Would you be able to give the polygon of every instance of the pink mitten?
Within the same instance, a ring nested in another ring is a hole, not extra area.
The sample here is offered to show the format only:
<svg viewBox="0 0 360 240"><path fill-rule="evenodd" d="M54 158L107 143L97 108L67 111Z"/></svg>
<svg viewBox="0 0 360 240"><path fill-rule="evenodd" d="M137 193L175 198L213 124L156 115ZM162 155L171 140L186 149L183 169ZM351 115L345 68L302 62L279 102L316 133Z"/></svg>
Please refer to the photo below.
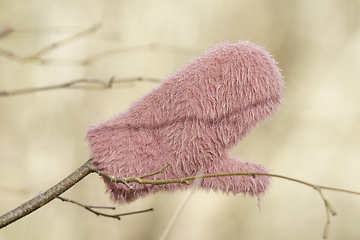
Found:
<svg viewBox="0 0 360 240"><path fill-rule="evenodd" d="M267 117L273 115L281 102L283 86L282 77L276 63L264 49L249 42L240 41L234 44L227 42L221 43L194 59L164 80L162 84L131 105L127 112L122 112L109 119L90 128L87 137L93 162L103 172L121 178L143 176L157 171L171 163L164 173L155 175L146 179L171 179L192 176L200 172L206 174L232 172L255 172L268 173L267 169L256 163L230 158L228 154L229 149L246 135L250 130ZM266 176L233 176L202 179L199 187L206 190L212 189L235 194L241 192L259 197L267 191L271 178ZM170 192L180 189L185 189L190 186L183 184L166 184L161 187L154 185L129 184L134 187L133 192L123 184L104 180L113 199L121 203L130 202L151 193L162 191Z"/></svg>

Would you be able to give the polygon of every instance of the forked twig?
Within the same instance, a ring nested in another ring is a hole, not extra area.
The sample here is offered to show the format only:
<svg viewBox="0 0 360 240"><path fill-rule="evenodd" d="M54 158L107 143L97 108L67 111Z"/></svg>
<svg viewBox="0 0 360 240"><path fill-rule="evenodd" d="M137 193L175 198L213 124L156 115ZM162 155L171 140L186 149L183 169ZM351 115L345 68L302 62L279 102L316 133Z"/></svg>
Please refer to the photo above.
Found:
<svg viewBox="0 0 360 240"><path fill-rule="evenodd" d="M107 214L97 211L93 210L94 208L101 209L109 209L113 210L117 209L114 207L98 206L94 206L83 204L71 199L60 196L57 196L57 198L65 202L69 202L77 205L82 207L98 216L102 216L111 218L115 218L119 220L121 220L120 216L130 215L147 212L152 211L153 211L153 208L148 209L144 210L131 212L119 214Z"/></svg>
<svg viewBox="0 0 360 240"><path fill-rule="evenodd" d="M73 42L82 37L87 36L94 33L95 32L101 27L101 24L96 24L83 31L77 33L69 37L59 41L53 43L49 45L35 53L32 54L24 59L25 61L34 60L39 60L39 57L44 54L49 52L59 47L59 46L63 46Z"/></svg>
<svg viewBox="0 0 360 240"><path fill-rule="evenodd" d="M165 169L169 167L170 165L171 167L171 163L168 163L165 167L158 171L153 173L138 177L137 178L137 179L141 179L156 175L162 173L164 173Z"/></svg>
<svg viewBox="0 0 360 240"><path fill-rule="evenodd" d="M134 188L128 184L128 183L127 179L123 178L118 178L114 176L109 175L99 170L95 170L96 173L104 178L105 178L112 182L118 183L122 183L127 186L130 190L134 190ZM141 176L136 178L138 182L139 182L143 181L141 179L155 175L159 174L164 172L166 168L170 166L171 164L169 163L162 169L158 171L147 175Z"/></svg>
<svg viewBox="0 0 360 240"><path fill-rule="evenodd" d="M16 54L10 51L2 49L0 49L0 55L2 55L8 58L22 63L27 62L39 62L43 64L47 63L46 60L42 59L41 56L59 47L66 45L75 41L79 39L80 38L87 36L95 32L99 29L101 25L100 24L96 24L85 30L79 32L69 37L59 41L53 43L47 46L32 54L23 57Z"/></svg>
<svg viewBox="0 0 360 240"><path fill-rule="evenodd" d="M335 216L337 213L333 207L330 203L324 196L321 190L321 188L317 187L314 189L317 190L319 193L324 202L325 206L326 213L327 219L327 221L326 221L323 233L323 237L325 240L328 236L329 229L330 223L330 212L332 216Z"/></svg>

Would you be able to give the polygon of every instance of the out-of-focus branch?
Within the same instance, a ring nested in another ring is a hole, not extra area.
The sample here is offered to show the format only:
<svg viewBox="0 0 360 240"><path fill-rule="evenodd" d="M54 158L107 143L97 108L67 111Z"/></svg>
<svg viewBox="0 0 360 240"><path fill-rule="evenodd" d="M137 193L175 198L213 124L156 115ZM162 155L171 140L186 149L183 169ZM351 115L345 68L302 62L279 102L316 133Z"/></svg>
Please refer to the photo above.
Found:
<svg viewBox="0 0 360 240"><path fill-rule="evenodd" d="M13 29L12 36L13 39L32 38L37 37L40 35L52 35L50 36L57 35L61 35L66 34L71 35L85 30L81 27L75 26L66 26L62 25L60 26L53 26L33 28L24 28L18 29L20 28ZM97 31L93 36L93 38L114 42L119 42L120 38L120 33L115 31L111 31L104 30L100 31Z"/></svg>
<svg viewBox="0 0 360 240"><path fill-rule="evenodd" d="M63 46L73 42L85 36L87 36L94 33L95 32L100 28L101 24L96 24L91 27L85 30L75 34L69 37L57 42L53 43L48 46L29 56L25 58L25 61L38 60L40 56L53 50L61 46Z"/></svg>
<svg viewBox="0 0 360 240"><path fill-rule="evenodd" d="M10 59L21 62L21 63L30 62L39 62L43 64L47 63L47 60L41 58L41 56L55 49L71 43L79 39L80 38L87 36L95 32L99 29L101 25L100 24L96 24L91 27L83 31L77 33L69 37L59 41L53 43L49 45L34 53L27 56L20 56L10 51L2 49L0 49L0 55L2 55Z"/></svg>
<svg viewBox="0 0 360 240"><path fill-rule="evenodd" d="M80 39L93 34L100 28L101 24L95 24L89 28L81 31L66 38L62 40L53 43L43 48L36 52L26 56L22 56L18 54L11 51L0 48L0 55L7 58L21 63L36 62L43 64L53 64L60 65L77 66L86 65L103 58L108 56L113 55L129 52L144 52L148 51L169 52L177 54L184 54L193 56L199 54L199 50L181 48L174 46L163 44L151 44L122 48L118 48L109 50L94 54L84 59L77 60L75 59L67 59L45 58L42 56L53 50L64 46L74 42ZM17 32L7 25L0 28L0 38L6 35L11 32ZM103 33L104 37L109 38L113 38L114 33L108 32ZM31 29L34 31L38 32L42 29ZM44 30L48 30L47 28Z"/></svg>
<svg viewBox="0 0 360 240"><path fill-rule="evenodd" d="M71 89L92 90L103 90L112 88L116 87L113 85L119 85L118 87L124 87L122 85L137 82L153 82L158 83L162 82L158 79L152 78L144 78L142 77L132 78L116 79L113 77L108 80L95 79L87 78L80 79L64 83L42 87L36 88L28 88L9 91L0 91L0 97L20 95L21 94L25 94L43 91L46 91L60 89Z"/></svg>
<svg viewBox="0 0 360 240"><path fill-rule="evenodd" d="M201 52L198 50L190 49L186 49L164 44L150 44L146 45L136 46L123 48L113 49L95 54L88 57L82 60L70 59L43 58L41 58L41 55L35 57L34 54L26 57L22 57L10 51L0 49L0 55L19 62L24 63L33 61L38 62L45 65L53 65L76 66L80 66L87 65L104 58L109 56L114 55L132 52L137 53L152 51L165 52L169 52L177 54L183 54L192 56L197 55Z"/></svg>

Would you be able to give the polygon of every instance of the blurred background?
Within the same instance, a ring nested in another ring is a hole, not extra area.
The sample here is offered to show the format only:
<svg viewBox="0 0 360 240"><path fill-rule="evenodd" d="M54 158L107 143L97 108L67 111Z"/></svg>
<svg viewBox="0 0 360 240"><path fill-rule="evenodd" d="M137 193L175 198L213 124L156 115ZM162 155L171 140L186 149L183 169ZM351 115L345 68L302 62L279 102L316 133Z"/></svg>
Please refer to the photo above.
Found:
<svg viewBox="0 0 360 240"><path fill-rule="evenodd" d="M112 0L47 1L43 0L17 1L0 0L0 28L12 27L13 31L0 37L0 92L54 85L80 79L96 79L107 81L114 75L117 80L141 77L146 80L122 83L116 82L111 90L62 89L0 97L0 214L7 212L58 182L86 161L89 157L85 139L88 127L127 109L130 103L160 83L145 79L163 79L195 56L222 41L249 40L266 48L279 63L286 83L285 97L279 112L272 120L255 130L232 150L231 156L263 164L275 173L322 185L360 191L360 124L360 7L358 0L296 1L274 0L182 0L167 0L130 1ZM309 187L281 179L274 179L272 186L261 202L261 212L257 206L257 198L227 195L217 193L195 192L181 211L166 239L321 239L326 217L324 204L318 193ZM123 217L121 221L97 216L75 205L55 200L37 211L0 231L0 240L37 239L159 239L187 192L154 195L127 205L119 205L109 200L102 180L94 173L62 195L86 204L118 207L116 213L135 211L153 207L153 212ZM328 239L360 239L360 197L344 193L322 191L339 213L332 220ZM55 42L61 41L80 32L83 36L37 54L41 50ZM96 24L102 24L98 30L89 29ZM86 82L81 87L90 87Z"/></svg>

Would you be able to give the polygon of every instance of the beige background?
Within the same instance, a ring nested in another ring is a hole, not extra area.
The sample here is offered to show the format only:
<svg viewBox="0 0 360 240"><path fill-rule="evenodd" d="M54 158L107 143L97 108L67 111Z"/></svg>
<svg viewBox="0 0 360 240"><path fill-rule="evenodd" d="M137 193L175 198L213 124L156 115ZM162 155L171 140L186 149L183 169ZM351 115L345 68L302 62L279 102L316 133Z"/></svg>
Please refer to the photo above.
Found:
<svg viewBox="0 0 360 240"><path fill-rule="evenodd" d="M286 85L284 103L276 116L251 134L232 151L233 156L263 164L273 172L323 185L360 191L360 126L360 93L360 1L326 0L290 1L280 0L262 1L172 0L126 1L104 0L93 1L0 0L0 24L10 24L16 31L0 40L0 47L20 55L27 55L96 23L102 23L102 29L95 34L45 54L45 58L82 59L102 51L158 44L175 48L138 48L105 56L87 65L42 65L36 62L20 63L0 55L0 91L57 84L85 77L107 80L114 75L118 78L139 77L164 78L196 55L221 41L249 40L264 47L274 55L282 71ZM0 214L6 212L56 183L88 159L88 153L84 140L88 127L126 109L131 102L154 87L155 83L140 82L128 85L115 85L120 88L103 91L91 91L64 89L0 98ZM271 189L263 199L261 212L257 207L257 199L240 195L235 197L212 193L195 192L177 219L167 239L320 239L326 219L323 203L317 192L307 186L275 178ZM0 239L68 239L159 239L171 217L187 193L182 192L173 195L161 194L142 199L129 205L117 206L117 213L155 207L154 212L124 217L119 221L96 216L76 206L56 200L32 214L0 231ZM360 239L360 197L355 195L325 191L325 195L337 209L339 215L332 219L329 239ZM98 176L91 175L63 195L93 205L113 205L104 192L105 188Z"/></svg>

